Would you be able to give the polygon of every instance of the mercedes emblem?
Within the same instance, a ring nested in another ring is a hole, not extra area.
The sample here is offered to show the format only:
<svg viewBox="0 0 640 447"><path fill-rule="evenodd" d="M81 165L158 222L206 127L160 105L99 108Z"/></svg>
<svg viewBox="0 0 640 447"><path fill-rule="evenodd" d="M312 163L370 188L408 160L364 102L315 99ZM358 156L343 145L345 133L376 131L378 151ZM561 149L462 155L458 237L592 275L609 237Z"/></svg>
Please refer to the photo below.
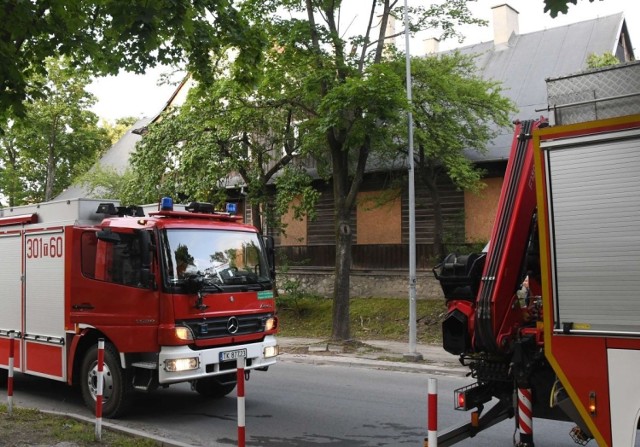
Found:
<svg viewBox="0 0 640 447"><path fill-rule="evenodd" d="M239 323L237 318L235 317L230 317L227 322L227 329L230 334L234 334L238 331L239 327Z"/></svg>

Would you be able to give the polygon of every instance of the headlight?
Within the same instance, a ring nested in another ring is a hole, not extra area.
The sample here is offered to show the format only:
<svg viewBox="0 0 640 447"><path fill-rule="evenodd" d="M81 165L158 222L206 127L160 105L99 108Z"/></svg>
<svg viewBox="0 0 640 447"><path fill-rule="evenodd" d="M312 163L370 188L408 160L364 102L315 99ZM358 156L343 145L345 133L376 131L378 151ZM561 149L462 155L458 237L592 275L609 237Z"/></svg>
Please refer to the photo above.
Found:
<svg viewBox="0 0 640 447"><path fill-rule="evenodd" d="M269 358L277 356L279 353L279 349L277 345L275 346L268 346L264 348L264 358Z"/></svg>
<svg viewBox="0 0 640 447"><path fill-rule="evenodd" d="M192 340L194 339L192 331L187 327L182 326L179 326L175 327L175 335L177 339L184 340Z"/></svg>
<svg viewBox="0 0 640 447"><path fill-rule="evenodd" d="M198 358L193 358L173 359L169 359L165 360L164 365L165 370L169 372L177 372L184 371L193 370L198 368Z"/></svg>
<svg viewBox="0 0 640 447"><path fill-rule="evenodd" d="M277 326L277 319L273 317L272 318L268 318L265 323L265 331L270 331L276 328Z"/></svg>

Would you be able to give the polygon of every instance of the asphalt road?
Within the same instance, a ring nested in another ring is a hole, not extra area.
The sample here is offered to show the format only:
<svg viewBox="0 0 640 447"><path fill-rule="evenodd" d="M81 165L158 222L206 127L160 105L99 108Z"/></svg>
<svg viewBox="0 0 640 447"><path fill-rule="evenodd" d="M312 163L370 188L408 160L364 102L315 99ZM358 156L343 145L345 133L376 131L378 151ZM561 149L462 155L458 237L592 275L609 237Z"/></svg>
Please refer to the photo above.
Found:
<svg viewBox="0 0 640 447"><path fill-rule="evenodd" d="M246 387L246 420L247 446L286 447L321 446L344 447L421 446L426 435L426 399L428 374L334 365L320 365L283 361L265 373L254 372ZM220 400L208 401L189 389L189 385L177 385L149 394L140 394L131 414L116 424L195 446L236 446L236 402L234 394ZM14 400L17 405L78 414L91 417L91 412L85 408L78 393L63 384L18 374L16 378ZM452 409L453 389L469 383L468 379L438 375L440 429L466 421L467 415ZM538 447L567 447L577 445L567 436L572 424L535 420L534 425L534 439ZM459 446L511 446L514 432L514 420L507 420L474 438L463 442Z"/></svg>

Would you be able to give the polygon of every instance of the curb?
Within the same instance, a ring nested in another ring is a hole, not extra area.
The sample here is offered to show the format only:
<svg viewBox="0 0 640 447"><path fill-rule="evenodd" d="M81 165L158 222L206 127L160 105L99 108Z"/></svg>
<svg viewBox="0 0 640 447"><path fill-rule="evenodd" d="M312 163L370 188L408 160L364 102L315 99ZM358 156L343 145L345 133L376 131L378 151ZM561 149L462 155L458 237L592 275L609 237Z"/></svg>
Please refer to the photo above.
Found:
<svg viewBox="0 0 640 447"><path fill-rule="evenodd" d="M437 365L420 364L405 362L398 362L355 357L345 357L333 355L291 354L283 353L278 356L278 360L283 362L300 363L305 363L317 365L335 365L351 367L371 368L375 369L413 372L464 377L468 374L469 370L465 368Z"/></svg>

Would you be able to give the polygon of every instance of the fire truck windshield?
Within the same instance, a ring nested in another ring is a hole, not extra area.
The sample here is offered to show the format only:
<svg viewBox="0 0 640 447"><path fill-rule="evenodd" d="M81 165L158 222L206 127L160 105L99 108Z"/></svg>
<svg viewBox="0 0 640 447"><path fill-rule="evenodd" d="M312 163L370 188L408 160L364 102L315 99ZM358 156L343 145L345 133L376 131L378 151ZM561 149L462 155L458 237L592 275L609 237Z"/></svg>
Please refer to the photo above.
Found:
<svg viewBox="0 0 640 447"><path fill-rule="evenodd" d="M168 286L172 288L185 289L193 278L198 278L204 288L208 286L218 291L234 287L263 289L271 286L269 270L262 244L257 234L249 232L197 229L169 229L162 232L162 247L165 277Z"/></svg>

